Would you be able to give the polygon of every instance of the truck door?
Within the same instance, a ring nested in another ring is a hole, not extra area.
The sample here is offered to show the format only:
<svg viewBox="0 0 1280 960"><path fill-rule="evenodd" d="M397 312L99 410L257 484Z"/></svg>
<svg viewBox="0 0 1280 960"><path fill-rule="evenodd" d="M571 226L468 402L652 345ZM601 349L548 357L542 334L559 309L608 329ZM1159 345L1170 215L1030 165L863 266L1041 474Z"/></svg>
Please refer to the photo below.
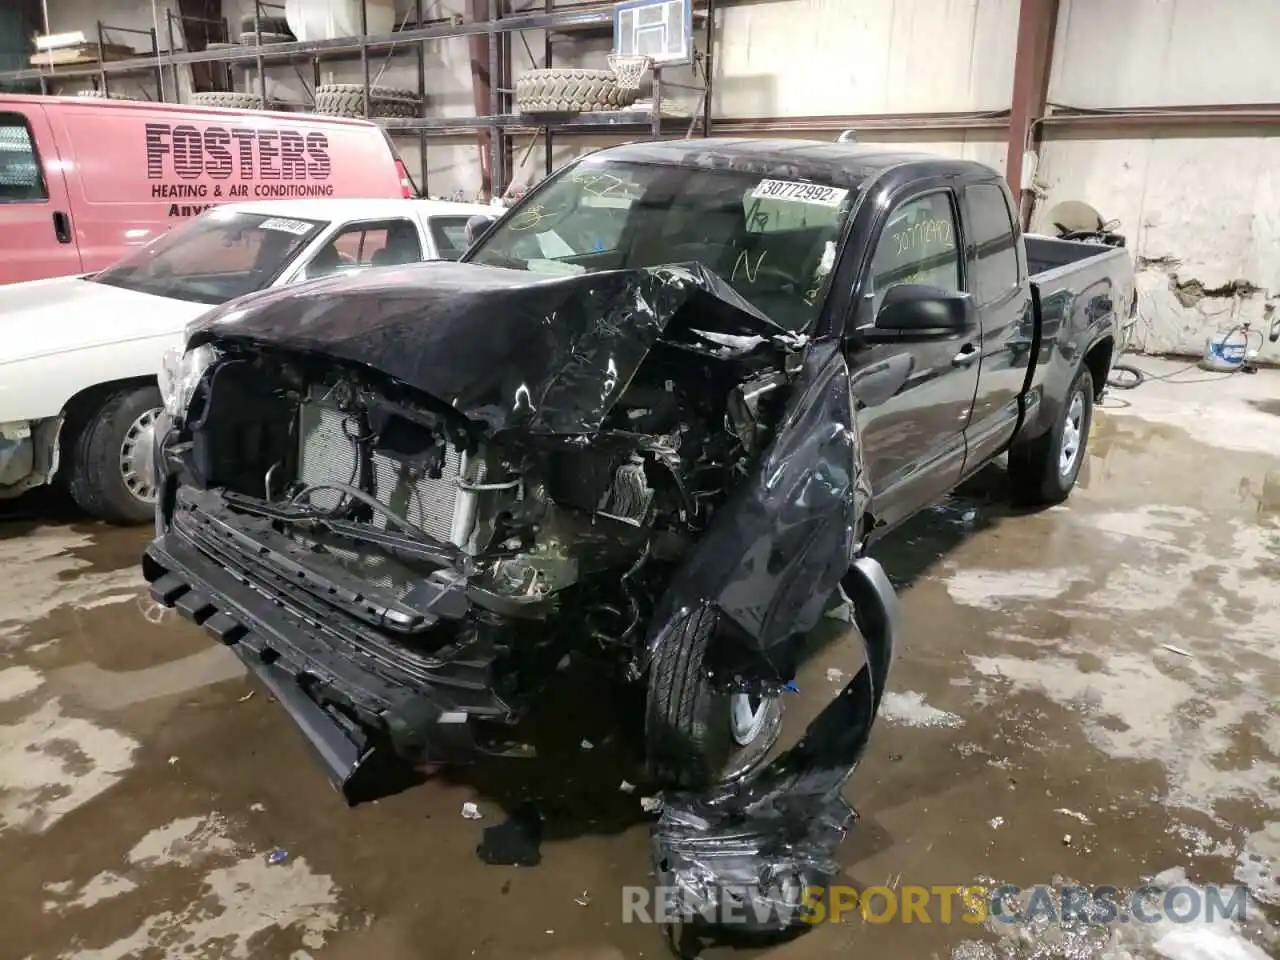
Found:
<svg viewBox="0 0 1280 960"><path fill-rule="evenodd" d="M0 100L0 283L78 274L82 269L62 163L43 109L26 103L6 105Z"/></svg>
<svg viewBox="0 0 1280 960"><path fill-rule="evenodd" d="M947 493L959 480L965 457L965 434L977 381L978 337L976 328L972 334L920 342L888 342L856 347L849 360L853 376L853 391L866 405L859 413L865 467L868 471L878 523L892 526ZM927 284L954 291L966 290L956 195L950 188L918 192L894 203L872 236L874 254L859 284L854 328L871 326L885 291L899 283ZM896 392L886 400L881 394L889 381L896 385Z"/></svg>
<svg viewBox="0 0 1280 960"><path fill-rule="evenodd" d="M1003 185L997 182L968 184L964 189L964 201L969 289L975 300L981 325L981 351L980 370L967 437L966 475L992 459L1011 440L1018 421L1020 396L1033 334L1033 308L1021 238Z"/></svg>

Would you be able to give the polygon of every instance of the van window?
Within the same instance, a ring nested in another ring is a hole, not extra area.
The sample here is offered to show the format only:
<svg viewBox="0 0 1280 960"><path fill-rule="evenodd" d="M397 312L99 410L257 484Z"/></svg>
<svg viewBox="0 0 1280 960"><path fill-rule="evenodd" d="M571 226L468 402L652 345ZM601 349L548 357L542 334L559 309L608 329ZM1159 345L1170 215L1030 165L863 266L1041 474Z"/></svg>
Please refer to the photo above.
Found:
<svg viewBox="0 0 1280 960"><path fill-rule="evenodd" d="M978 304L987 304L998 300L1019 287L1019 267L1016 249L1016 236L1012 218L1004 192L998 185L976 184L965 188L969 230L975 249L974 278L975 293Z"/></svg>
<svg viewBox="0 0 1280 960"><path fill-rule="evenodd" d="M290 265L323 225L316 221L215 210L161 236L89 280L163 297L215 305L267 287Z"/></svg>
<svg viewBox="0 0 1280 960"><path fill-rule="evenodd" d="M315 254L305 271L305 277L309 279L341 273L362 268L420 262L424 259L417 225L407 219L394 219L383 221L351 224L343 228Z"/></svg>
<svg viewBox="0 0 1280 960"><path fill-rule="evenodd" d="M457 260L467 248L466 229L467 217L433 217L429 219L429 228L437 250L442 259Z"/></svg>
<svg viewBox="0 0 1280 960"><path fill-rule="evenodd" d="M906 201L891 213L878 242L872 260L871 271L864 294L874 296L872 316L877 312L885 292L892 286L905 283L935 286L950 291L961 290L960 260L954 214L949 192L939 191Z"/></svg>
<svg viewBox="0 0 1280 960"><path fill-rule="evenodd" d="M30 202L47 200L48 196L31 132L24 117L10 113L0 113L0 202Z"/></svg>

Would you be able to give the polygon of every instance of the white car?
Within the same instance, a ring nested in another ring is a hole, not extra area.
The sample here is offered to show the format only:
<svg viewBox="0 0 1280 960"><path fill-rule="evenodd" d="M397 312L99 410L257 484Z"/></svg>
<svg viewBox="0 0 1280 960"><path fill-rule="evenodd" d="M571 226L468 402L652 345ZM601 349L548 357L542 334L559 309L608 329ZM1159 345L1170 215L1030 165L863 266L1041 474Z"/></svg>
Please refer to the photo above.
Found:
<svg viewBox="0 0 1280 960"><path fill-rule="evenodd" d="M211 308L251 292L335 273L435 259L457 259L465 248L465 227L470 216L494 214L488 206L427 200L375 199L314 199L232 204L217 207L160 237L101 273L0 286L0 500L59 479L86 513L112 523L142 523L152 516L155 494L152 466L153 427L163 407L156 379L167 349L181 346L185 327Z"/></svg>

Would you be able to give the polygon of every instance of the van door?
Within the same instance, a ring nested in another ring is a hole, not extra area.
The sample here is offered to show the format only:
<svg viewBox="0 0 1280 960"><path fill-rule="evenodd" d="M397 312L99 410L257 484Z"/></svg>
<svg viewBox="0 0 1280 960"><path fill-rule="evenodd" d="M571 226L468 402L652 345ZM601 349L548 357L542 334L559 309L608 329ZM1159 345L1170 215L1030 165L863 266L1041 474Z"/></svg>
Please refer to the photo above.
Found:
<svg viewBox="0 0 1280 960"><path fill-rule="evenodd" d="M82 268L62 162L43 108L24 104L7 107L0 101L0 284L81 273Z"/></svg>

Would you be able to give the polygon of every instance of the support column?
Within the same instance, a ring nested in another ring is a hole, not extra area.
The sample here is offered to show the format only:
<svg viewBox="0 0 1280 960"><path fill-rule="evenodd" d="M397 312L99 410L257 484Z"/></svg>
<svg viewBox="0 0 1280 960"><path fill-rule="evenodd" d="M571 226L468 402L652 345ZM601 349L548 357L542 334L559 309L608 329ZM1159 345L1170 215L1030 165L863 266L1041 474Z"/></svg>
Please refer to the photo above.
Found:
<svg viewBox="0 0 1280 960"><path fill-rule="evenodd" d="M1020 214L1024 229L1029 223L1033 197L1021 191L1024 152L1038 146L1039 136L1037 122L1044 114L1052 61L1054 39L1060 0L1021 0L1020 7L1007 147L1006 177L1015 197L1019 198Z"/></svg>
<svg viewBox="0 0 1280 960"><path fill-rule="evenodd" d="M469 36L470 64L472 78L474 111L476 116L488 116L491 111L492 79L490 69L490 37L488 33ZM486 198L492 196L493 184L491 134L489 128L480 128L477 133L477 144L480 156L481 178L481 194ZM466 18L467 22L486 22L489 18L489 0L468 0Z"/></svg>

